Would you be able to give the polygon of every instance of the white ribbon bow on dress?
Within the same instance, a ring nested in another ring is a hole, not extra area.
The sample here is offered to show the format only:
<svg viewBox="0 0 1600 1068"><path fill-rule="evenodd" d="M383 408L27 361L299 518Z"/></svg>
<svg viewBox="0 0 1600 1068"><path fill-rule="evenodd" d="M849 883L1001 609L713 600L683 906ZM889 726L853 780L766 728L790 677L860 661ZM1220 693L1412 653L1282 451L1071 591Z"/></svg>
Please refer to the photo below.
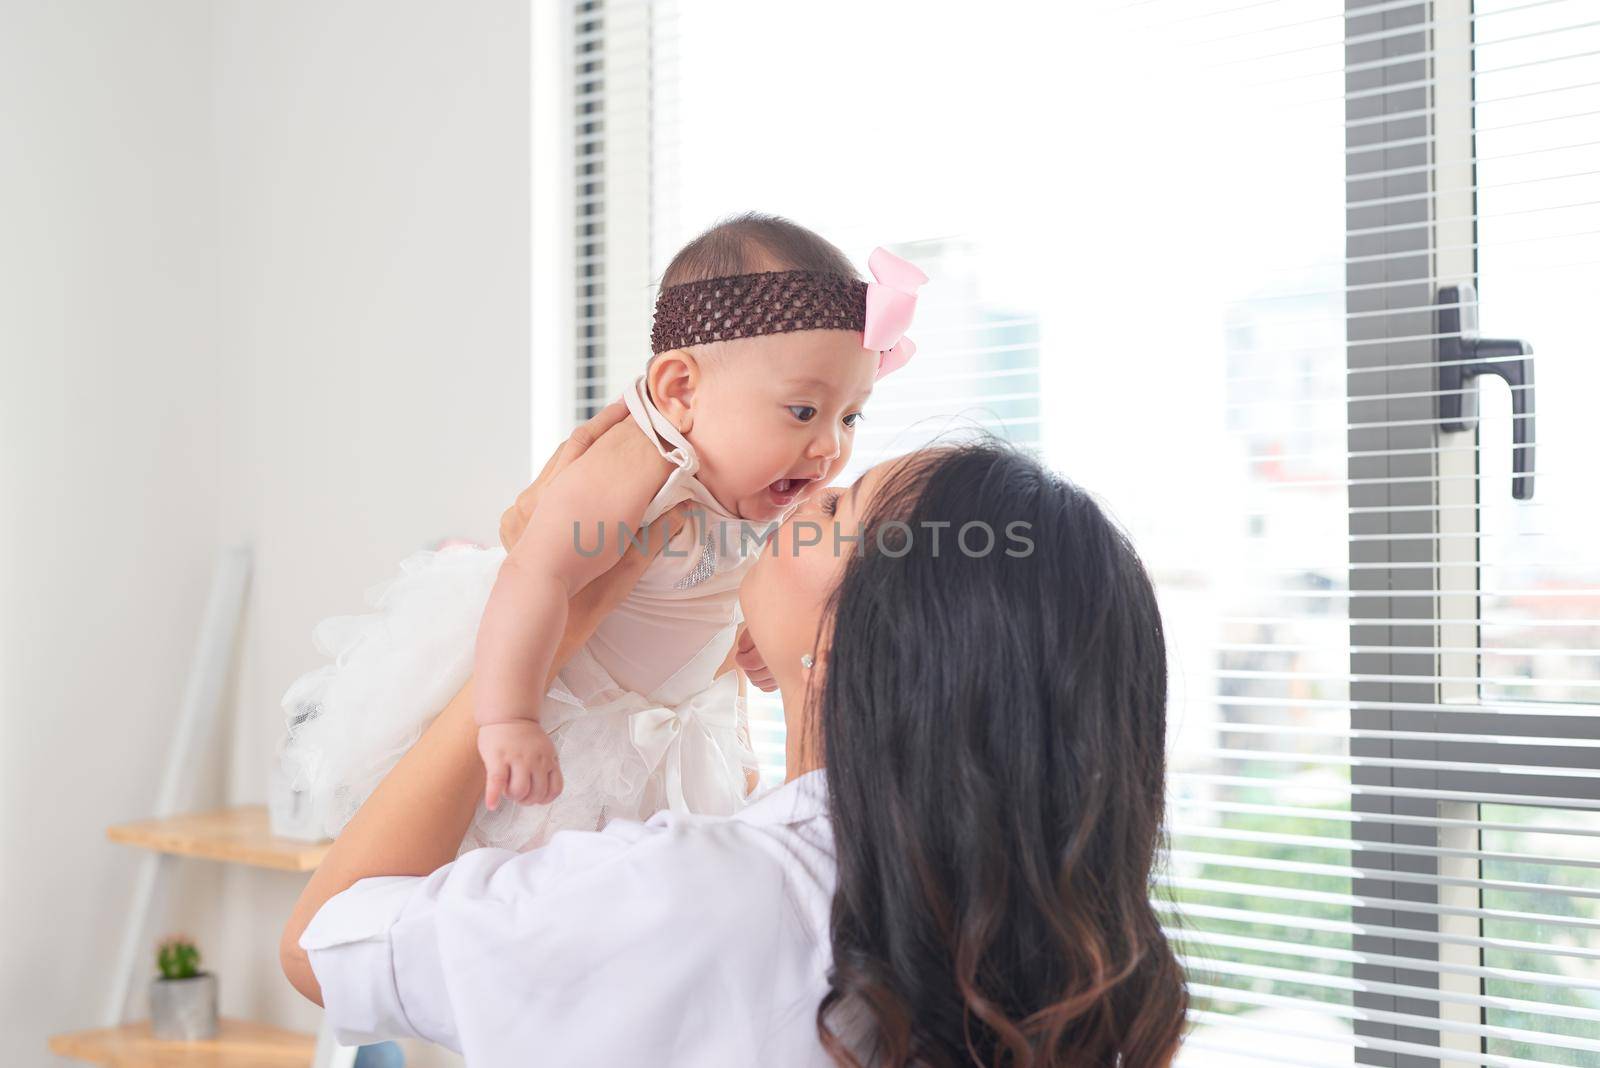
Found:
<svg viewBox="0 0 1600 1068"><path fill-rule="evenodd" d="M744 792L742 774L735 780L728 769L741 766L737 758L730 760L716 734L738 730L737 704L739 697L735 670L728 672L678 706L650 706L634 712L629 717L629 736L651 775L661 772L668 806L674 812L729 816L741 807Z"/></svg>

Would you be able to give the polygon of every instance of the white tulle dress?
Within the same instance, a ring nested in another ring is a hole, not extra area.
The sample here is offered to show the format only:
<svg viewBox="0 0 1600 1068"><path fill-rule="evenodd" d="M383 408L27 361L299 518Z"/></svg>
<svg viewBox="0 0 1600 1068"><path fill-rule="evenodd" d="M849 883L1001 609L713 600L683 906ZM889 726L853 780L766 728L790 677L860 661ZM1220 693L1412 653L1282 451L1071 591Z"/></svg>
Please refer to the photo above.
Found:
<svg viewBox="0 0 1600 1068"><path fill-rule="evenodd" d="M660 809L727 815L744 805L747 771L755 766L734 671L712 679L732 647L739 619L738 585L761 551L759 535L773 524L754 525L728 514L696 477L701 462L694 449L651 402L641 374L623 395L635 422L674 467L643 515L645 525L682 499L694 499L706 515L703 538L691 523L651 562L634 588L562 670L541 705L541 719L559 754L565 789L550 805L503 803L492 813L480 802L459 852L487 845L526 851L564 828L596 829L612 818L644 819ZM339 831L471 674L477 626L506 550L459 546L416 552L400 562L400 574L367 592L373 614L327 618L314 627L314 641L334 661L297 679L282 697L289 730L280 747L281 769L314 827L331 838ZM604 551L616 552L612 527ZM585 547L594 544L591 529L584 531Z"/></svg>

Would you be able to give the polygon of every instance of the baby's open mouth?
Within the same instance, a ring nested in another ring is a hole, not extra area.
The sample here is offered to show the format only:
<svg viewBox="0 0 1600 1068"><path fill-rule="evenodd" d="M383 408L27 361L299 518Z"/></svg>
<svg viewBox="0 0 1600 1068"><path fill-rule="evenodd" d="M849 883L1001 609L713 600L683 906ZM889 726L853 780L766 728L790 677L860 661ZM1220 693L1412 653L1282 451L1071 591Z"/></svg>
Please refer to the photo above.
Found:
<svg viewBox="0 0 1600 1068"><path fill-rule="evenodd" d="M804 478L783 478L775 481L769 485L768 490L770 497L776 505L782 506L792 503L812 480Z"/></svg>

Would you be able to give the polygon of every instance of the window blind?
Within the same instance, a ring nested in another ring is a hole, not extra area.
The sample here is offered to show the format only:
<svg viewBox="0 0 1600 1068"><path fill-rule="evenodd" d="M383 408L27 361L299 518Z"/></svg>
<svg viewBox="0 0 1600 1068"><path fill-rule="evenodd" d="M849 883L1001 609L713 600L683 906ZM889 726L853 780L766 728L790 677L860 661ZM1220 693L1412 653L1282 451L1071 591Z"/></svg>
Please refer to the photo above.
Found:
<svg viewBox="0 0 1600 1068"><path fill-rule="evenodd" d="M656 135L651 79L660 62L656 58L657 12L649 0L578 0L572 3L571 62L572 81L574 330L573 421L586 419L620 394L624 385L642 370L649 354L648 340L654 299L650 277L651 227L652 140Z"/></svg>
<svg viewBox="0 0 1600 1068"><path fill-rule="evenodd" d="M1600 1065L1600 562L1592 475L1600 444L1580 408L1600 387L1585 298L1600 281L1600 17L1591 0L1133 0L1066 5L996 2L975 13L913 3L591 0L573 5L579 309L575 417L644 366L654 286L677 247L721 216L771 210L819 230L858 263L879 243L925 268L912 364L878 385L842 479L949 432L980 426L1021 444L1085 487L1129 530L1156 581L1170 640L1169 851L1153 895L1188 966L1195 1006L1181 1065ZM1507 356L1439 362L1451 315L1477 316L1484 339L1530 339L1537 381L1500 382ZM769 780L782 774L781 709L756 694L757 740ZM1513 498L1513 452L1530 457L1531 499ZM1441 366L1484 373L1441 388ZM1449 396L1462 398L1474 420L1443 416ZM1538 428L1514 451L1512 425ZM1511 396L1540 400L1513 414Z"/></svg>

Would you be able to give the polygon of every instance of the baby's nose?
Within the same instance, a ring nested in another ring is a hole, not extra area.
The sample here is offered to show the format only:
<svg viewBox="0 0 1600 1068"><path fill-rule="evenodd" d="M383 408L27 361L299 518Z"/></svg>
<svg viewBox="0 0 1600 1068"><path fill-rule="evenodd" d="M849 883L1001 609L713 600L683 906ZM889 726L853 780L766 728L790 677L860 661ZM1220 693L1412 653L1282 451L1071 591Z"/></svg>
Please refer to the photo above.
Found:
<svg viewBox="0 0 1600 1068"><path fill-rule="evenodd" d="M822 430L813 437L807 452L808 457L819 459L831 459L839 455L841 444L841 438L838 432L833 430Z"/></svg>

